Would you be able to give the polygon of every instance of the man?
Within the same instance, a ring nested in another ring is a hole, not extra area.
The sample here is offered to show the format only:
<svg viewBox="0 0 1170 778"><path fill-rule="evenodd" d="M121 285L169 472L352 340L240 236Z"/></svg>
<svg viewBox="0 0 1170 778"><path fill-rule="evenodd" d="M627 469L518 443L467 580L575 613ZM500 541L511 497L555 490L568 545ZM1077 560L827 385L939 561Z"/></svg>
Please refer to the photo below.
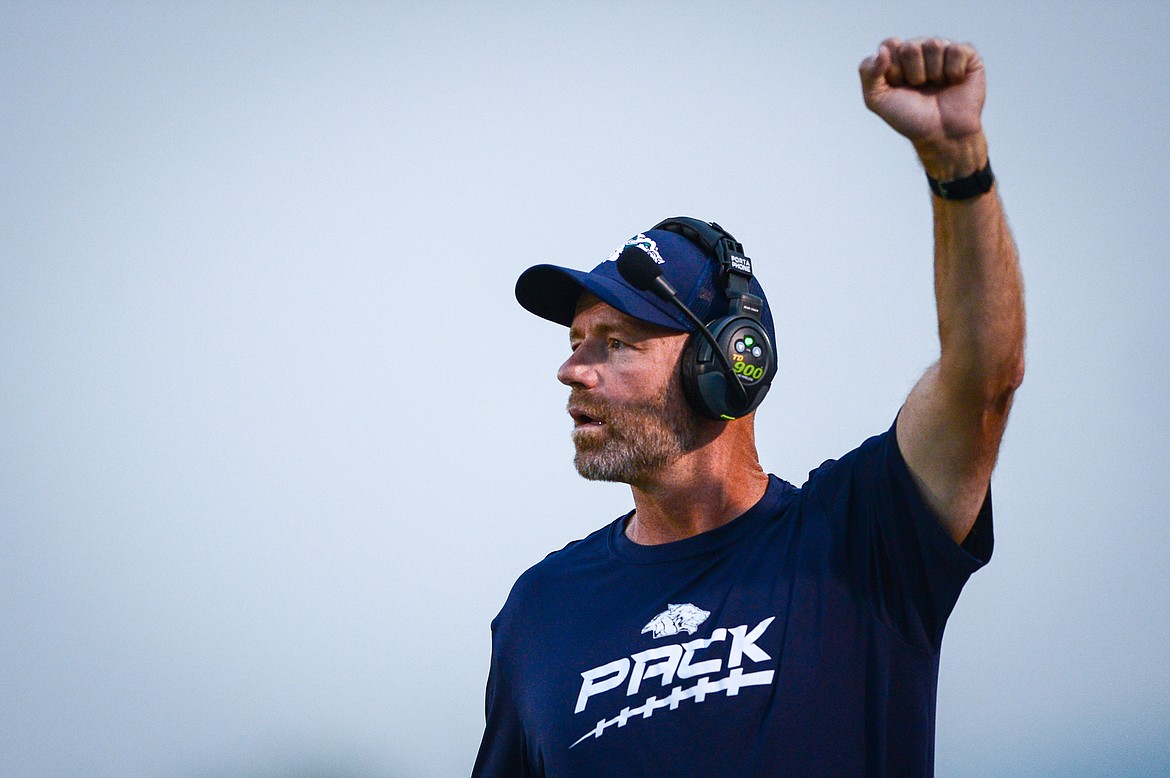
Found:
<svg viewBox="0 0 1170 778"><path fill-rule="evenodd" d="M474 771L476 776L919 776L932 774L935 693L942 628L967 577L989 559L992 548L990 478L1013 395L1023 376L1024 312L1016 254L994 186L981 125L984 69L974 48L937 39L887 40L859 67L866 105L913 143L930 182L935 231L935 279L941 351L939 360L914 387L889 431L813 471L801 489L765 473L756 457L752 409L770 379L744 354L775 339L765 297L731 242L723 244L718 267L708 244L673 222L633 238L617 255L627 273L607 261L588 273L542 265L525 271L516 287L519 302L537 314L570 326L571 354L557 375L569 387L577 470L587 478L627 482L636 507L629 515L547 557L520 578L493 626L493 654L487 694L487 725ZM716 367L706 338L653 278L658 272L703 322L731 317L736 331ZM695 372L717 374L705 388L696 384Z"/></svg>

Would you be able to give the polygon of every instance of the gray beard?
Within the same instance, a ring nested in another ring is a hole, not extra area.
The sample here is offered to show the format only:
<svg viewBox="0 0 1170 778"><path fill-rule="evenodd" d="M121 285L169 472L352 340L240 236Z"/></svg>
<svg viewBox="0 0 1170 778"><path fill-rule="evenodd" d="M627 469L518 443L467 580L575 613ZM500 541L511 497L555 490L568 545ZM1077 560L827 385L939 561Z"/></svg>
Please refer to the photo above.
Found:
<svg viewBox="0 0 1170 778"><path fill-rule="evenodd" d="M677 382L673 382L661 396L641 403L616 407L606 407L598 416L605 419L604 434L598 437L588 432L574 436L576 451L574 463L579 474L589 480L619 482L634 485L645 482L664 467L695 448L699 433L697 416L686 403Z"/></svg>

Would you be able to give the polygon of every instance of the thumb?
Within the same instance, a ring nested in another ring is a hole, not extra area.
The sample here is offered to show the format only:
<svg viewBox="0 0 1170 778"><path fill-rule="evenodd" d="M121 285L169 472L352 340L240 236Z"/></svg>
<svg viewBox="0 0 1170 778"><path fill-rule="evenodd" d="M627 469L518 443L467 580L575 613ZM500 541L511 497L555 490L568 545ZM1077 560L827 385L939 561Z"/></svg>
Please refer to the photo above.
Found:
<svg viewBox="0 0 1170 778"><path fill-rule="evenodd" d="M876 54L865 58L859 65L859 73L862 79L863 84L871 82L880 76L882 72L888 68L891 57L890 52L883 46L878 49Z"/></svg>
<svg viewBox="0 0 1170 778"><path fill-rule="evenodd" d="M872 102L884 89L889 87L895 69L891 52L885 41L879 47L875 55L865 58L859 65L858 69L863 94L866 104L872 108Z"/></svg>

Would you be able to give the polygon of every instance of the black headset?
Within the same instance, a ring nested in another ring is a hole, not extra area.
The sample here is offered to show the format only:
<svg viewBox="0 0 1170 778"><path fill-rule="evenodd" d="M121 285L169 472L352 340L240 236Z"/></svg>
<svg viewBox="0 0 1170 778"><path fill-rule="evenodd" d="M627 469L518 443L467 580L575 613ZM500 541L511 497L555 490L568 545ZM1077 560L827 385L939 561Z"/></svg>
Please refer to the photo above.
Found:
<svg viewBox="0 0 1170 778"><path fill-rule="evenodd" d="M751 262L738 241L719 225L688 217L675 217L664 220L652 228L676 233L691 241L716 263L720 281L729 302L727 315L714 319L689 338L682 357L681 373L685 396L696 410L708 418L730 420L749 414L762 402L778 369L774 346L762 322L763 299L749 291L753 276ZM672 302L689 313L691 319L702 324L675 296Z"/></svg>

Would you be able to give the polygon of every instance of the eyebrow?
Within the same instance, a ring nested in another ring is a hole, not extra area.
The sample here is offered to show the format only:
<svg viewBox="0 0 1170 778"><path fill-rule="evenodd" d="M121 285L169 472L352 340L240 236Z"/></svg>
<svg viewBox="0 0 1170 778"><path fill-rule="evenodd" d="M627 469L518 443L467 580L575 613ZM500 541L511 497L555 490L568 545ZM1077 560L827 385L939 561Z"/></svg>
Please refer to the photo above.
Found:
<svg viewBox="0 0 1170 778"><path fill-rule="evenodd" d="M594 330L598 335L607 336L620 329L620 325L605 323L594 326ZM569 337L570 341L577 339L583 339L586 335L578 326L572 325L569 330Z"/></svg>
<svg viewBox="0 0 1170 778"><path fill-rule="evenodd" d="M643 339L652 336L642 328L637 326L637 322L632 323L623 321L618 322L605 322L594 325L589 332L602 336L608 336L616 333L621 334L630 339ZM570 327L569 334L570 340L577 338L584 338L586 333L575 325Z"/></svg>
<svg viewBox="0 0 1170 778"><path fill-rule="evenodd" d="M595 325L590 332L604 338L615 334L621 335L624 340L634 343L665 336L671 333L665 331L661 332L653 325L632 318L611 322L603 322ZM569 328L569 341L584 339L587 334L578 327L574 325Z"/></svg>

